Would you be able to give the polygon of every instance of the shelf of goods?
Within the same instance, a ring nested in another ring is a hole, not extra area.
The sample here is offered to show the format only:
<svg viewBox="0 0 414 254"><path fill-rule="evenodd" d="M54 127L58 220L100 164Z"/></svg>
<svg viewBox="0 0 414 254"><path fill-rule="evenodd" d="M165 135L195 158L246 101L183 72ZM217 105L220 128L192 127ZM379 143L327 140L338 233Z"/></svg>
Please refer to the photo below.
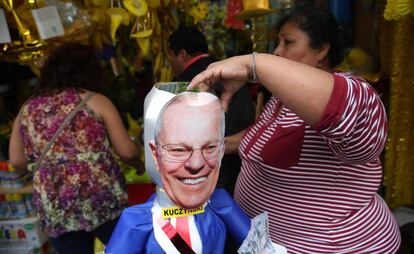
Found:
<svg viewBox="0 0 414 254"><path fill-rule="evenodd" d="M29 172L26 170L17 170L13 168L11 164L6 161L0 161L0 194L18 194L31 193L32 188L30 176Z"/></svg>
<svg viewBox="0 0 414 254"><path fill-rule="evenodd" d="M8 162L0 161L0 254L7 253L7 254L20 253L43 253L43 246L46 246L47 236L41 229L39 219L34 216L34 211L32 203L32 185L28 171L19 171L14 169Z"/></svg>
<svg viewBox="0 0 414 254"><path fill-rule="evenodd" d="M29 253L47 253L43 251L43 250L48 238L46 234L42 231L40 226L39 219L34 217L28 217L26 218L10 220L4 220L0 222L0 254L6 253L9 254L20 253L18 254Z"/></svg>
<svg viewBox="0 0 414 254"><path fill-rule="evenodd" d="M27 183L24 187L18 188L7 188L0 186L0 194L28 194L32 193L32 187L33 189L32 183Z"/></svg>

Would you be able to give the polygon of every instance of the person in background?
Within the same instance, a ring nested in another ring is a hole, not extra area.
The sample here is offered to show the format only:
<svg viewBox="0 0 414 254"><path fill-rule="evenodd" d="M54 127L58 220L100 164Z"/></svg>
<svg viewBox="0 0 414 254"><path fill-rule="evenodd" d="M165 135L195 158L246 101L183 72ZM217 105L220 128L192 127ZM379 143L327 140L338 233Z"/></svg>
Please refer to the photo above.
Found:
<svg viewBox="0 0 414 254"><path fill-rule="evenodd" d="M335 19L329 12L319 9L308 8L295 10L281 19L278 34L279 42L273 54L253 54L233 57L210 65L208 69L196 76L191 82L189 88L199 87L203 90L210 88L216 82L222 82L225 89L221 98L225 107L233 94L250 79L259 80L273 95L254 126L248 130L241 142L239 150L242 160L242 168L236 184L235 199L251 217L265 211L269 214L270 235L273 242L286 246L288 253L396 253L400 244L400 233L395 219L383 199L377 194L382 178L382 167L379 157L386 141L387 121L385 109L375 90L361 78L341 73L335 73L333 69L342 59L341 31Z"/></svg>
<svg viewBox="0 0 414 254"><path fill-rule="evenodd" d="M238 151L238 145L246 129L255 122L255 111L253 103L250 97L247 86L238 91L233 97L225 114L225 126L226 146L225 155L222 161L219 179L216 187L224 188L231 194L233 194L235 183L240 170L241 164L240 158L237 153ZM168 40L169 48L169 57L174 75L174 81L178 81L189 82L196 75L207 68L208 65L218 60L209 54L207 41L203 33L195 27L181 27L171 34ZM222 88L217 86L215 89L215 93L220 96Z"/></svg>
<svg viewBox="0 0 414 254"><path fill-rule="evenodd" d="M51 243L58 253L94 253L94 240L97 236L104 244L108 242L122 209L127 206L127 196L124 177L118 164L116 154L123 161L138 168L139 174L143 172L139 149L130 139L118 113L111 101L101 94L95 93L103 83L102 75L103 71L93 51L84 45L68 43L56 49L47 59L41 70L41 79L31 98L22 106L13 126L9 149L11 165L18 169L27 169L33 173L33 202L36 208L43 228L50 237ZM76 112L72 118L56 137L54 142L50 142L56 132L71 112ZM73 110L84 101L85 105L77 111Z"/></svg>

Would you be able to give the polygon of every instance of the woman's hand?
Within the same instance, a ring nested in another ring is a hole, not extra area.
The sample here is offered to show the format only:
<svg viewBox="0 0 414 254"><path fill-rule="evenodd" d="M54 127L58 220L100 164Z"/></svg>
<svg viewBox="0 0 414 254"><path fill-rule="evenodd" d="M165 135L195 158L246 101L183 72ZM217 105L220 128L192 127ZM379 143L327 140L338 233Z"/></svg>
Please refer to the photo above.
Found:
<svg viewBox="0 0 414 254"><path fill-rule="evenodd" d="M203 91L208 91L212 90L214 84L219 82L223 84L224 89L221 98L222 104L224 109L227 110L227 108L233 95L248 81L251 76L251 67L248 65L251 64L251 55L244 55L229 58L224 60L213 63L209 65L207 69L199 74L193 78L188 88L189 89L197 87Z"/></svg>

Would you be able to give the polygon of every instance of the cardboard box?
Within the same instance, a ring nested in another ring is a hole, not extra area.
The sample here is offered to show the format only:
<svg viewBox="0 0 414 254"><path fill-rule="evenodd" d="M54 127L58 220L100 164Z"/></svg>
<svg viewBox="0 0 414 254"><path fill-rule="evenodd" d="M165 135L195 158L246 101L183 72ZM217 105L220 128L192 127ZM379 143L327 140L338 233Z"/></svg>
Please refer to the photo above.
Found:
<svg viewBox="0 0 414 254"><path fill-rule="evenodd" d="M0 249L11 248L24 248L28 249L41 247L48 239L47 235L41 230L40 224L38 218L24 218L26 219L10 220L0 221Z"/></svg>
<svg viewBox="0 0 414 254"><path fill-rule="evenodd" d="M41 254L46 253L41 250L43 249L38 248L33 248L30 247L26 248L0 248L0 254Z"/></svg>
<svg viewBox="0 0 414 254"><path fill-rule="evenodd" d="M50 252L50 246L49 242L45 242L42 246L43 247L39 247L31 248L33 247L23 248L0 248L0 254L44 254L53 253L55 252Z"/></svg>

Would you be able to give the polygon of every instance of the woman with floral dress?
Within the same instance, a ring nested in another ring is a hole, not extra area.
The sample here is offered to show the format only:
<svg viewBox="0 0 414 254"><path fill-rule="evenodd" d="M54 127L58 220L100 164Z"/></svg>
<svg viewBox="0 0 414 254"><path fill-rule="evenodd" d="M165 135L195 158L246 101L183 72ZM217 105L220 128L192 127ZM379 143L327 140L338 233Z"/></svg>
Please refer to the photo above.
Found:
<svg viewBox="0 0 414 254"><path fill-rule="evenodd" d="M33 95L22 107L13 127L10 143L10 162L15 168L22 169L26 168L33 173L33 201L44 229L50 237L53 247L60 253L93 253L93 244L96 236L106 245L121 212L127 203L127 194L125 190L125 181L116 158L115 152L121 160L142 170L138 147L131 141L115 107L108 98L100 94L91 94L102 85L102 72L100 64L93 53L88 47L78 44L65 44L54 51L42 67L41 78ZM86 96L90 98L58 135L39 165L35 165L50 141L65 119Z"/></svg>

